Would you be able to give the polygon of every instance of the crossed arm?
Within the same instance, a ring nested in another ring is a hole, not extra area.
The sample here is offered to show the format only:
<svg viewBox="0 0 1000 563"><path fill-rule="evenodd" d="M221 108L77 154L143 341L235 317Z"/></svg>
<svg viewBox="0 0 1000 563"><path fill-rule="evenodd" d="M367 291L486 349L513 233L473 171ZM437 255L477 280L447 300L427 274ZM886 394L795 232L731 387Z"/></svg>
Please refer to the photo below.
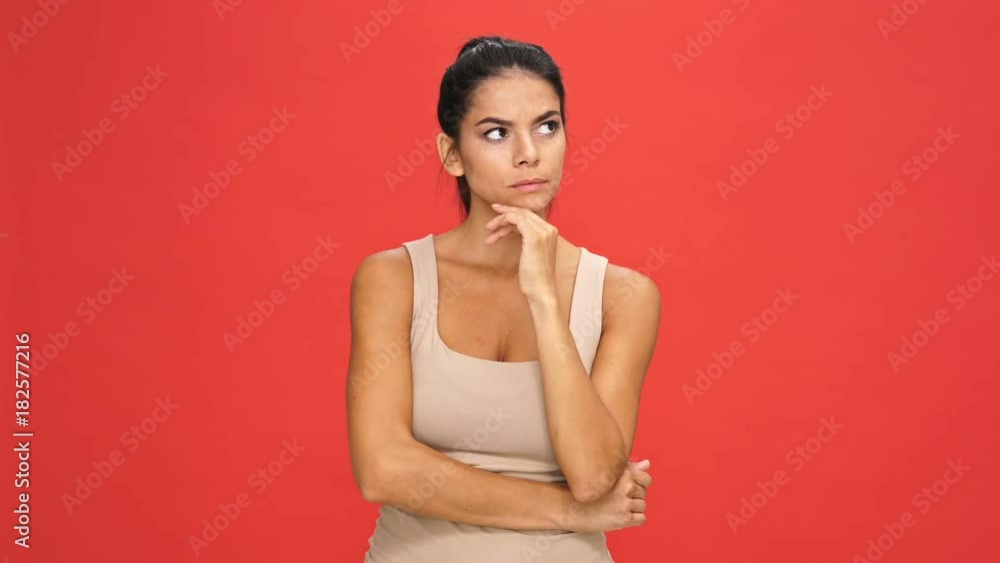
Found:
<svg viewBox="0 0 1000 563"><path fill-rule="evenodd" d="M607 308L604 331L590 381L581 379L582 366L577 355L563 360L548 354L540 358L546 382L546 406L559 431L554 446L570 487L504 476L463 464L415 440L412 435L412 388L410 372L409 333L412 311L412 272L405 248L398 248L367 256L355 273L351 289L351 316L352 338L347 387L347 411L353 475L365 499L415 513L456 522L518 530L573 529L575 513L582 501L594 502L612 487L625 467L614 469L616 459L630 450L636 422L639 392L652 351L659 314L659 295L653 283L644 277L633 278L620 287L626 290ZM574 345L567 326L563 335L554 327L553 312L542 307L535 320L539 338L564 338L563 343ZM426 481L425 473L437 470L446 475L447 482L428 498L413 499L411 493ZM596 461L575 454L575 447L597 454ZM609 485L599 477L611 470ZM653 317L646 312L656 304ZM639 335L640 330L650 331L654 334Z"/></svg>
<svg viewBox="0 0 1000 563"><path fill-rule="evenodd" d="M604 317L600 342L590 374L585 370L571 333L554 297L531 302L541 366L547 421L554 452L575 500L584 504L592 503L610 491L624 471L632 446L636 427L641 389L656 344L661 308L660 292L650 279L624 268L609 265L605 284Z"/></svg>

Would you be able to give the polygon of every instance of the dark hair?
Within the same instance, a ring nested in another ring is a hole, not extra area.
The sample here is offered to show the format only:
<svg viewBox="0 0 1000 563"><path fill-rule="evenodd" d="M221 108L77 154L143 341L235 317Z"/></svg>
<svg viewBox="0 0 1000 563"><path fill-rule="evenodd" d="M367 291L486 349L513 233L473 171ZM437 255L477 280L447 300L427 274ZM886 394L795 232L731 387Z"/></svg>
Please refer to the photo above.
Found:
<svg viewBox="0 0 1000 563"><path fill-rule="evenodd" d="M549 82L559 97L562 120L565 128L565 93L560 69L549 54L540 46L496 36L482 36L471 39L462 46L455 62L446 69L441 82L437 111L438 121L442 131L456 141L451 150L457 149L461 121L468 112L472 96L480 85L487 80L514 71L527 72ZM470 210L471 196L468 182L464 175L457 178L459 196L466 216Z"/></svg>

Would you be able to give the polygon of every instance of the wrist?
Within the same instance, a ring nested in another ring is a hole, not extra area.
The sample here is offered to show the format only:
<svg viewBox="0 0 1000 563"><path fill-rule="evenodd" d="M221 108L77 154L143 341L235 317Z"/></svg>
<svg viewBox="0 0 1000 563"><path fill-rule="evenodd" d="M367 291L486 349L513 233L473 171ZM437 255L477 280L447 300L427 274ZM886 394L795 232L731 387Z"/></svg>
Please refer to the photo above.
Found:
<svg viewBox="0 0 1000 563"><path fill-rule="evenodd" d="M526 296L530 307L534 313L539 313L556 312L558 308L558 299L555 291L546 291Z"/></svg>
<svg viewBox="0 0 1000 563"><path fill-rule="evenodd" d="M585 507L576 501L568 487L564 486L558 486L556 502L551 503L552 509L549 518L554 528L570 532L575 532L579 531L583 520Z"/></svg>

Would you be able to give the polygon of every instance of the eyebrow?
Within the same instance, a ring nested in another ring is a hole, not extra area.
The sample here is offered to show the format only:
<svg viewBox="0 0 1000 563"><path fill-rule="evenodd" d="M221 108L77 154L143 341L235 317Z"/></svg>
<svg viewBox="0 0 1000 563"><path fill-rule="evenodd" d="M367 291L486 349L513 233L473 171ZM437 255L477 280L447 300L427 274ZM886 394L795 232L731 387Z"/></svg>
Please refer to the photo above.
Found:
<svg viewBox="0 0 1000 563"><path fill-rule="evenodd" d="M496 123L503 126L512 126L514 122L494 117L485 117L473 125L478 126L485 123ZM535 119L534 123L538 123L547 119L553 116L559 116L560 112L556 110L549 110Z"/></svg>

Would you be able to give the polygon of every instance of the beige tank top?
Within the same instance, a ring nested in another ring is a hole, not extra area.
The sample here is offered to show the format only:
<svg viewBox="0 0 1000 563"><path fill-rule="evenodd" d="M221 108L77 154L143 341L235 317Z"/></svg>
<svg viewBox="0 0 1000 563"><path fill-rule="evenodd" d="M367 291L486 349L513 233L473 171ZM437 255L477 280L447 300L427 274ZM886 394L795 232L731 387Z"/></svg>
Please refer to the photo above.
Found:
<svg viewBox="0 0 1000 563"><path fill-rule="evenodd" d="M565 476L559 468L548 433L539 361L503 362L473 357L451 349L442 341L437 323L438 302L453 300L456 288L439 287L433 233L402 244L408 250L413 270L413 314L410 331L413 402L412 428L415 439L464 464L505 475L544 482L565 482ZM612 563L604 534L579 534L562 531L523 531L477 526L425 517L383 504L365 561L371 563L418 563L543 561L547 563ZM586 371L591 371L601 333L604 280L608 259L582 248L570 305L570 330ZM426 487L410 493L411 508L433 493L435 484L429 479Z"/></svg>

